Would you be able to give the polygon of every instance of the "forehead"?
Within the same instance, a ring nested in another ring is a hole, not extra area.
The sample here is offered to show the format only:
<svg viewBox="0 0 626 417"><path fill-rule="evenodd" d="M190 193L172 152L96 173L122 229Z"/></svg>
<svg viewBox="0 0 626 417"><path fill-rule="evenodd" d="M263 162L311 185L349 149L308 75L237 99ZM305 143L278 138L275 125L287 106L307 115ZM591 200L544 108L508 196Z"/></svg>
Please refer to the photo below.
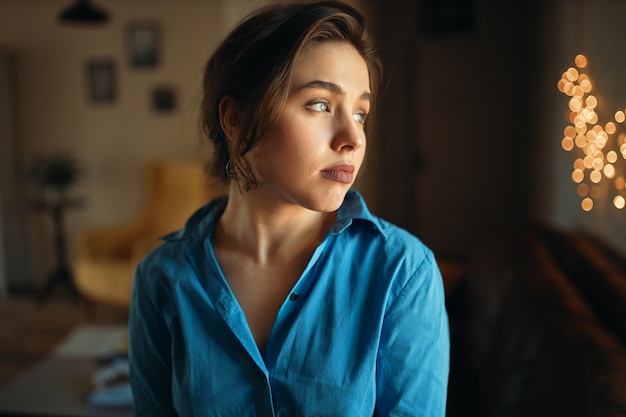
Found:
<svg viewBox="0 0 626 417"><path fill-rule="evenodd" d="M321 80L336 83L345 89L352 88L359 90L358 93L369 92L370 86L369 72L366 62L357 50L350 43L330 41L328 42L316 43L308 46L301 52L294 63L292 78L292 88L297 88L297 86L314 80Z"/></svg>

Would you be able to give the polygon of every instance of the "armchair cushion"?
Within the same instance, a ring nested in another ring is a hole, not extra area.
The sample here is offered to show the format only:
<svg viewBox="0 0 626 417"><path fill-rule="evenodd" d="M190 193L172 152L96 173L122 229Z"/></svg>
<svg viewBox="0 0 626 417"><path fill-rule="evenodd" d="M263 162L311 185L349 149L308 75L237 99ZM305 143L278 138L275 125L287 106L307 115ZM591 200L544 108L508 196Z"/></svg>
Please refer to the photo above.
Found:
<svg viewBox="0 0 626 417"><path fill-rule="evenodd" d="M211 182L206 178L200 165L190 161L155 161L147 164L144 171L146 188L146 199L143 212L132 221L125 224L95 227L82 231L78 236L79 254L74 266L74 273L77 287L83 296L92 302L102 302L125 307L129 306L134 271L137 264L145 254L160 243L159 237L181 228L188 217L196 210L211 199L225 193L226 188L217 182Z"/></svg>

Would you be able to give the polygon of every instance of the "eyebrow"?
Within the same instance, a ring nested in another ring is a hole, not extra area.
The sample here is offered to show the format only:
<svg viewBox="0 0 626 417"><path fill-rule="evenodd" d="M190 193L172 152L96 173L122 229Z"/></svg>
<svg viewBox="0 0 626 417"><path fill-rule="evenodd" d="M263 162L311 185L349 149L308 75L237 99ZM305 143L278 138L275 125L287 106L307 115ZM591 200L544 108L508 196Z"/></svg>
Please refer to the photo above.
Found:
<svg viewBox="0 0 626 417"><path fill-rule="evenodd" d="M319 80L315 80L305 84L294 89L295 91L299 91L307 89L322 89L327 90L335 94L340 95L344 95L347 93L340 86L334 83L326 81ZM361 95L360 99L371 101L373 96L367 91Z"/></svg>

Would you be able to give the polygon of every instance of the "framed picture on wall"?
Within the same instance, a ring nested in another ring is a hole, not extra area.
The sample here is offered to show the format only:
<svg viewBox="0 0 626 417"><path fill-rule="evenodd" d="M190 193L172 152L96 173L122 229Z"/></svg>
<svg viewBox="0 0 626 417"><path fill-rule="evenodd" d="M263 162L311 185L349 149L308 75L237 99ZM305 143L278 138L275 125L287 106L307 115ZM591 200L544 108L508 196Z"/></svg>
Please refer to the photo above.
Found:
<svg viewBox="0 0 626 417"><path fill-rule="evenodd" d="M160 58L160 52L161 34L159 23L151 21L138 21L130 24L128 28L128 48L130 64L132 68L150 68L158 66Z"/></svg>
<svg viewBox="0 0 626 417"><path fill-rule="evenodd" d="M165 86L158 86L153 88L152 93L152 109L157 113L170 113L174 111L176 107L176 95L175 91L173 87Z"/></svg>
<svg viewBox="0 0 626 417"><path fill-rule="evenodd" d="M87 89L89 101L95 104L109 104L115 101L117 92L116 83L116 73L115 62L112 60L92 60L87 63L86 67Z"/></svg>

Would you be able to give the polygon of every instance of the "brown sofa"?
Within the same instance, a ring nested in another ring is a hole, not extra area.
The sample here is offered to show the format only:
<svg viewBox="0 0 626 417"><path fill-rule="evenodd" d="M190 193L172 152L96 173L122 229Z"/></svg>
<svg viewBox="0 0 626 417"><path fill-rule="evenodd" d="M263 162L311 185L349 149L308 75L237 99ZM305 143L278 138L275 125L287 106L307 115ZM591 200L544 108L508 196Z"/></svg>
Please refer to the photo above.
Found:
<svg viewBox="0 0 626 417"><path fill-rule="evenodd" d="M451 323L452 350L448 416L522 416L527 417L626 416L626 263L620 255L589 234L559 230L551 227L534 225L523 229L506 231L493 235L478 244L467 265L465 276L448 294L447 300Z"/></svg>

